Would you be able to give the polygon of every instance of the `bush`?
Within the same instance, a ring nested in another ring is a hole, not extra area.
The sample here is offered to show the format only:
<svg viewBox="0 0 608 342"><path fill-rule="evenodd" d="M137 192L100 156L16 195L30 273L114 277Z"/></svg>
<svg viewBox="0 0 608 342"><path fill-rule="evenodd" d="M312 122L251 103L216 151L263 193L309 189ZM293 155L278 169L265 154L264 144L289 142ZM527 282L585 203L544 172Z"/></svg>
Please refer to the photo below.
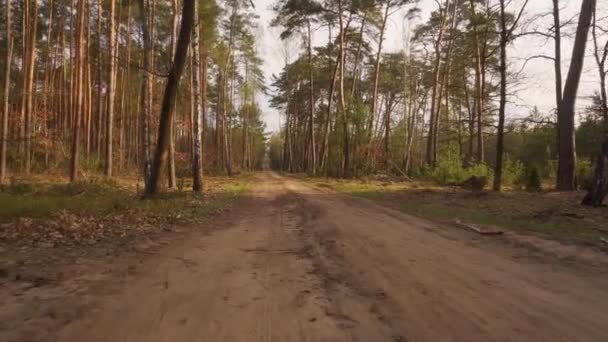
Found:
<svg viewBox="0 0 608 342"><path fill-rule="evenodd" d="M464 167L458 157L447 157L449 158L442 159L438 161L436 167L428 171L428 177L432 180L442 185L459 184L473 177L487 177L489 182L493 176L492 170L486 164L478 164L468 167Z"/></svg>
<svg viewBox="0 0 608 342"><path fill-rule="evenodd" d="M52 185L47 189L46 194L50 195L65 196L73 196L81 194L85 194L89 196L94 196L105 195L119 191L118 185L114 180L103 177L97 177L86 180L84 180L73 183Z"/></svg>
<svg viewBox="0 0 608 342"><path fill-rule="evenodd" d="M15 180L12 180L10 184L2 187L2 191L13 195L30 194L35 192L35 188L33 184L28 182Z"/></svg>
<svg viewBox="0 0 608 342"><path fill-rule="evenodd" d="M587 189L590 187L593 182L594 174L594 169L593 164L590 160L582 159L577 162L576 171L577 181L580 188Z"/></svg>
<svg viewBox="0 0 608 342"><path fill-rule="evenodd" d="M524 186L527 191L534 192L540 192L542 189L542 180L541 175L537 167L533 166L527 168L522 180L521 179L520 184Z"/></svg>
<svg viewBox="0 0 608 342"><path fill-rule="evenodd" d="M84 176L88 175L102 173L104 170L104 160L100 158L94 157L85 157L81 159L80 167L80 171Z"/></svg>
<svg viewBox="0 0 608 342"><path fill-rule="evenodd" d="M503 184L513 186L518 186L520 181L525 174L525 168L522 162L518 160L511 160L508 155L504 160L503 169L503 174L502 176Z"/></svg>

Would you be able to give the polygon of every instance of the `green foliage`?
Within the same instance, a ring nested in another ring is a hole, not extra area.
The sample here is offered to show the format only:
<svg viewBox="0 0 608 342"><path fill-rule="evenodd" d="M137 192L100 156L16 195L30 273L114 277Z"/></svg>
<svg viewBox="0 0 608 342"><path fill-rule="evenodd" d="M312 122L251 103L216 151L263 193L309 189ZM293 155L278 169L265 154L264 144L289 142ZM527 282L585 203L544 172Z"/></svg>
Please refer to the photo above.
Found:
<svg viewBox="0 0 608 342"><path fill-rule="evenodd" d="M580 188L586 189L590 188L593 181L594 175L594 170L593 163L589 160L585 159L581 159L577 161L576 170L577 180Z"/></svg>
<svg viewBox="0 0 608 342"><path fill-rule="evenodd" d="M93 157L89 157L87 158L82 158L80 165L80 169L83 174L85 175L102 173L104 169L104 161L100 158Z"/></svg>
<svg viewBox="0 0 608 342"><path fill-rule="evenodd" d="M503 171L502 180L504 185L509 185L519 187L517 186L521 186L521 181L525 175L525 167L523 163L518 160L512 159L507 155L504 161L503 167Z"/></svg>
<svg viewBox="0 0 608 342"><path fill-rule="evenodd" d="M73 183L53 185L41 192L41 193L45 194L63 196L74 196L84 194L88 196L99 196L108 194L120 190L117 184L114 180L103 177L94 177L89 179Z"/></svg>
<svg viewBox="0 0 608 342"><path fill-rule="evenodd" d="M600 151L600 149L603 139L604 128L600 119L590 115L582 120L576 132L576 144L577 156L584 158L596 158Z"/></svg>
<svg viewBox="0 0 608 342"><path fill-rule="evenodd" d="M206 196L210 196L209 200L203 203L192 200L199 199L197 195L186 192L181 193L173 192L165 193L158 197L150 200L141 200L134 192L120 187L115 183L104 178L98 178L71 184L58 184L50 185L22 182L16 182L12 185L6 186L4 191L0 193L0 222L22 217L33 218L45 218L54 215L63 210L80 215L103 215L130 212L144 214L159 215L191 212L192 215L203 215L223 206L229 201L240 195L248 189L249 180L236 180L206 189Z"/></svg>
<svg viewBox="0 0 608 342"><path fill-rule="evenodd" d="M493 174L492 170L485 164L478 164L468 167L464 167L460 159L456 154L451 156L440 159L435 167L429 170L427 174L430 179L441 185L458 184L463 182L472 177L480 177L484 176L491 180Z"/></svg>
<svg viewBox="0 0 608 342"><path fill-rule="evenodd" d="M22 181L12 181L9 185L5 186L2 187L2 192L3 192L14 195L27 194L32 193L36 190L35 189L34 185L28 182Z"/></svg>
<svg viewBox="0 0 608 342"><path fill-rule="evenodd" d="M273 134L269 140L268 146L268 150L270 161L270 168L274 170L278 170L282 167L283 149L283 145L284 143L282 137L278 134Z"/></svg>

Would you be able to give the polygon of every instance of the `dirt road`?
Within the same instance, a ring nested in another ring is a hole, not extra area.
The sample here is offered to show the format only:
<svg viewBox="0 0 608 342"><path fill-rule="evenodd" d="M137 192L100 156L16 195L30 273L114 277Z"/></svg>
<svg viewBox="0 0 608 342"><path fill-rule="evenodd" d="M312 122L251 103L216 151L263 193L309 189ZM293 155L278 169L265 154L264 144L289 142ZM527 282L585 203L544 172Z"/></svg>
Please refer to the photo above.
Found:
<svg viewBox="0 0 608 342"><path fill-rule="evenodd" d="M601 266L582 266L543 255L523 247L436 224L373 204L369 201L338 195L269 173L259 175L251 196L241 201L233 217L224 222L213 233L196 235L178 246L168 247L148 261L142 274L112 295L106 296L96 308L47 336L48 340L67 341L348 341L608 341L608 272Z"/></svg>

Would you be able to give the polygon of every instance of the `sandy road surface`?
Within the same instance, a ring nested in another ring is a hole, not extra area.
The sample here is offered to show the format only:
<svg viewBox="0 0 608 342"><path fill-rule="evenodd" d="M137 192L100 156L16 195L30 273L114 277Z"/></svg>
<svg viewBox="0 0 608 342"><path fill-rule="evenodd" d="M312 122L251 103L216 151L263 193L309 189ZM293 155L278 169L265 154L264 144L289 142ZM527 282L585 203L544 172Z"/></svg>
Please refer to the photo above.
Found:
<svg viewBox="0 0 608 342"><path fill-rule="evenodd" d="M452 341L608 341L608 274L604 268L565 264L531 251L453 228L447 228L357 199L330 193L269 173L259 175L251 196L242 200L226 228L190 239L179 246L168 247L160 256L153 257L145 271L116 294L106 297L93 312L71 322L46 338L55 341L150 341Z"/></svg>

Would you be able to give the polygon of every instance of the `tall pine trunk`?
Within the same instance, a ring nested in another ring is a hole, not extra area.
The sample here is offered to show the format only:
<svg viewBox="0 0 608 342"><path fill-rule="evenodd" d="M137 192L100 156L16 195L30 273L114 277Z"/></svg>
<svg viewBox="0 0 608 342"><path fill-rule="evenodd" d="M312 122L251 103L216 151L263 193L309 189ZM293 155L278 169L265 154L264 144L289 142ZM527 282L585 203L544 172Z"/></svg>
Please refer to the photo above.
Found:
<svg viewBox="0 0 608 342"><path fill-rule="evenodd" d="M25 133L24 137L25 143L25 173L29 174L31 170L33 147L32 138L33 140L34 116L34 85L37 49L36 50L37 35L38 2L35 0L31 2L30 14L27 20L29 21L27 35L27 50L28 50L26 62L25 85L25 92L23 95L25 98L25 115L24 129ZM29 3L30 0L24 0Z"/></svg>
<svg viewBox="0 0 608 342"><path fill-rule="evenodd" d="M312 34L310 21L308 21L307 26L308 48L309 76L309 93L310 111L309 115L310 133L310 147L311 159L309 164L310 170L313 175L316 175L317 163L316 146L314 124L315 101L314 88L314 72L312 46Z"/></svg>
<svg viewBox="0 0 608 342"><path fill-rule="evenodd" d="M151 40L149 28L149 20L148 5L146 0L139 0L138 3L140 11L140 20L143 37L144 54L141 97L140 130L141 141L140 146L144 181L147 189L151 173L151 165L150 126L149 122L151 114L152 89L151 84L152 57Z"/></svg>
<svg viewBox="0 0 608 342"><path fill-rule="evenodd" d="M557 183L557 189L563 191L570 191L576 189L576 164L575 141L575 106L585 55L587 40L592 18L596 3L596 0L583 0L576 33L570 67L565 84L563 96L558 115L558 139L559 153Z"/></svg>
<svg viewBox="0 0 608 342"><path fill-rule="evenodd" d="M502 185L503 162L504 142L504 131L506 106L507 76L507 45L508 41L507 33L505 9L505 0L500 0L500 25L501 29L500 34L500 63L499 67L500 79L500 94L497 135L495 171L493 189L500 192Z"/></svg>
<svg viewBox="0 0 608 342"><path fill-rule="evenodd" d="M169 142L168 170L168 188L175 188L176 184L176 177L175 154L175 128L174 130L175 122L175 117L171 122L171 132ZM179 18L178 7L178 0L171 0L172 8L172 16L171 47L171 51L173 57L175 54L178 31L178 22ZM175 107L173 109L175 112Z"/></svg>
<svg viewBox="0 0 608 342"><path fill-rule="evenodd" d="M435 140L437 134L435 130L437 126L436 122L439 120L439 115L441 104L441 94L443 90L442 86L440 85L441 73L441 54L442 56L441 46L447 21L448 11L448 5L449 1L446 0L445 8L441 7L440 3L440 25L437 38L434 44L435 52L435 56L433 74L433 80L430 117L428 134L426 148L426 161L427 165L432 166L435 164L436 151L435 150L436 145Z"/></svg>
<svg viewBox="0 0 608 342"><path fill-rule="evenodd" d="M110 0L109 25L109 35L108 40L109 44L108 65L108 94L107 98L108 102L107 106L106 125L105 168L105 177L112 178L113 158L113 132L114 110L116 84L115 79L116 51L115 47L116 39L115 14L115 0Z"/></svg>
<svg viewBox="0 0 608 342"><path fill-rule="evenodd" d="M2 123L0 129L0 184L4 183L7 173L6 162L7 158L8 128L8 121L10 105L10 80L12 56L12 35L11 0L6 0L6 15L5 13L6 20L5 24L6 26L6 54L4 80L4 93L2 117Z"/></svg>
<svg viewBox="0 0 608 342"><path fill-rule="evenodd" d="M75 86L72 88L75 89L75 103L73 111L74 116L73 121L72 152L70 167L70 181L75 183L78 179L79 163L79 150L81 131L81 123L83 114L84 88L83 90L84 78L84 56L85 52L84 39L85 7L86 0L79 0L77 12L77 22L76 47Z"/></svg>
<svg viewBox="0 0 608 342"><path fill-rule="evenodd" d="M339 78L338 82L339 88L339 112L341 113L343 129L343 154L342 175L346 177L350 176L350 147L349 124L344 91L345 70L345 47L346 33L343 16L343 0L338 0L339 39Z"/></svg>
<svg viewBox="0 0 608 342"><path fill-rule="evenodd" d="M167 158L168 150L168 144L171 126L170 124L173 114L172 108L174 104L179 83L185 64L193 26L196 0L183 0L182 21L173 64L168 77L161 107L158 137L157 144L154 156L154 161L151 169L150 178L146 185L146 195L151 196L158 193L160 186L160 176Z"/></svg>
<svg viewBox="0 0 608 342"><path fill-rule="evenodd" d="M192 70L193 78L193 85L192 90L194 105L194 116L192 124L193 143L192 158L193 186L193 191L197 193L201 193L203 189L202 170L202 157L201 153L202 135L203 116L201 98L201 67L199 37L200 23L197 8L197 1L195 0L194 11L194 24L192 30L192 54L193 66Z"/></svg>

